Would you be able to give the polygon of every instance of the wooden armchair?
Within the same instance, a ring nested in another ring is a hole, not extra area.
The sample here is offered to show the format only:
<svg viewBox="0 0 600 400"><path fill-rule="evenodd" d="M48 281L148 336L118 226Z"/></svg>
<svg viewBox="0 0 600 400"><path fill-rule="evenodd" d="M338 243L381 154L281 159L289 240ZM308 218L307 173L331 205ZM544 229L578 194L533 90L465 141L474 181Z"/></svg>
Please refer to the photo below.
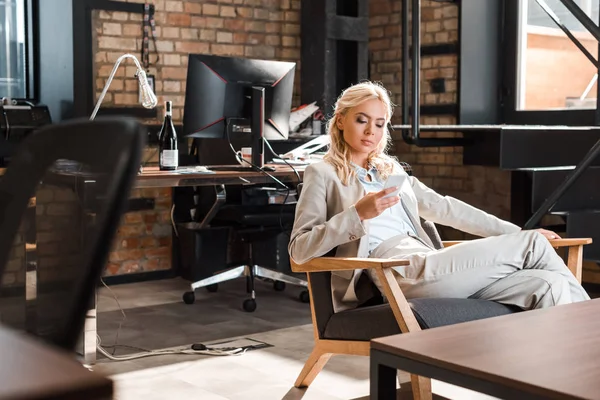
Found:
<svg viewBox="0 0 600 400"><path fill-rule="evenodd" d="M291 267L294 272L307 272L315 344L314 348L295 383L295 387L308 387L332 355L343 354L368 356L370 352L370 339L474 320L502 315L522 311L518 308L480 299L412 299L408 302L402 292L390 267L407 265L408 261L400 260L321 257L301 265L291 262ZM362 269L374 268L383 286L388 303L373 304L355 309L334 313L333 309L331 287L331 271ZM591 239L562 239L550 241L554 247L568 247L567 266L581 283L583 245L591 243ZM430 379L413 375L410 380L415 399L432 399ZM443 242L443 246L451 246L461 242Z"/></svg>

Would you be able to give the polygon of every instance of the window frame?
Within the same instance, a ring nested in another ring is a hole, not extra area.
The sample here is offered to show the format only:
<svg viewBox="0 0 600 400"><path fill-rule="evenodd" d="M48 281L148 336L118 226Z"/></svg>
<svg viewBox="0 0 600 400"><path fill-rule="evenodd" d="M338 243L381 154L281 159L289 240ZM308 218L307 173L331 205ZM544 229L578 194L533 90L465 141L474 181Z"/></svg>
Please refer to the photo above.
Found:
<svg viewBox="0 0 600 400"><path fill-rule="evenodd" d="M37 48L35 44L36 32L36 25L34 22L35 9L34 0L16 0L23 2L25 20L24 23L24 31L25 39L24 41L25 49L24 53L25 57L24 63L25 69L25 74L24 78L25 84L25 99L32 101L36 101L39 97L36 92L36 58L35 49Z"/></svg>
<svg viewBox="0 0 600 400"><path fill-rule="evenodd" d="M502 45L504 57L501 91L501 114L503 123L510 124L532 124L555 125L587 126L600 125L600 108L592 109L539 110L518 110L516 91L521 90L519 86L519 76L517 72L519 67L519 33L522 28L520 10L521 1L509 0L503 0L503 24ZM600 84L597 89L600 92ZM597 98L600 98L599 92Z"/></svg>

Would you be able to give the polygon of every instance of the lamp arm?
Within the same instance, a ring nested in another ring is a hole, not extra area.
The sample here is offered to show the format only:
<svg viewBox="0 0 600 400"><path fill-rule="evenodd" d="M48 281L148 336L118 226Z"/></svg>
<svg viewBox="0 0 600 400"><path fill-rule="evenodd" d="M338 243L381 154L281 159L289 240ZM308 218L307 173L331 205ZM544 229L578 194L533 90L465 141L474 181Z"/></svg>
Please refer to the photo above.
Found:
<svg viewBox="0 0 600 400"><path fill-rule="evenodd" d="M137 67L138 71L143 70L138 60L134 55L130 54L124 54L118 58L105 85L103 90L96 104L92 114L89 120L94 120L104 99L109 88L111 84L115 74L121 63L125 58L129 58L133 59Z"/></svg>

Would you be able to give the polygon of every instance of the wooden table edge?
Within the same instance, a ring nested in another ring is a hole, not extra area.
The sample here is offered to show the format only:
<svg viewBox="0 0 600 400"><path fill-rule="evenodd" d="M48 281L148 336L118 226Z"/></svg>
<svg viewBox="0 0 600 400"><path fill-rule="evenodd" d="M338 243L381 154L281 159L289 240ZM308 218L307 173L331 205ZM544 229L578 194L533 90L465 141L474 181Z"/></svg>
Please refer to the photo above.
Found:
<svg viewBox="0 0 600 400"><path fill-rule="evenodd" d="M435 359L431 357L379 342L378 340L402 335L402 333L385 337L370 340L370 349L382 352L392 356L404 358L419 363L436 368L446 370L454 373L481 380L500 386L512 388L516 388L524 393L553 398L559 394L561 399L572 400L586 400L583 398L574 396L570 393L558 392L527 383L523 381L487 373L486 372L459 365L443 360ZM503 382L509 382L517 385L515 386L508 386ZM434 376L428 378L437 379ZM412 371L404 371L409 373ZM446 383L455 384L451 382Z"/></svg>

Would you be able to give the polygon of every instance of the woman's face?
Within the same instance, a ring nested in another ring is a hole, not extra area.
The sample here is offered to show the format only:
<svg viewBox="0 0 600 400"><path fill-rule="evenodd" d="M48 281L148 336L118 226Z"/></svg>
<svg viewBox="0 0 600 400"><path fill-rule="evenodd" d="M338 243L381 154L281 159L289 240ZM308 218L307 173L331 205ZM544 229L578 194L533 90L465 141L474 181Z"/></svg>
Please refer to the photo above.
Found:
<svg viewBox="0 0 600 400"><path fill-rule="evenodd" d="M366 162L366 158L368 154L376 150L383 138L386 121L386 108L383 102L377 99L372 99L364 102L356 107L349 109L346 115L337 117L337 126L343 133L343 137L346 143L350 146L354 161Z"/></svg>

